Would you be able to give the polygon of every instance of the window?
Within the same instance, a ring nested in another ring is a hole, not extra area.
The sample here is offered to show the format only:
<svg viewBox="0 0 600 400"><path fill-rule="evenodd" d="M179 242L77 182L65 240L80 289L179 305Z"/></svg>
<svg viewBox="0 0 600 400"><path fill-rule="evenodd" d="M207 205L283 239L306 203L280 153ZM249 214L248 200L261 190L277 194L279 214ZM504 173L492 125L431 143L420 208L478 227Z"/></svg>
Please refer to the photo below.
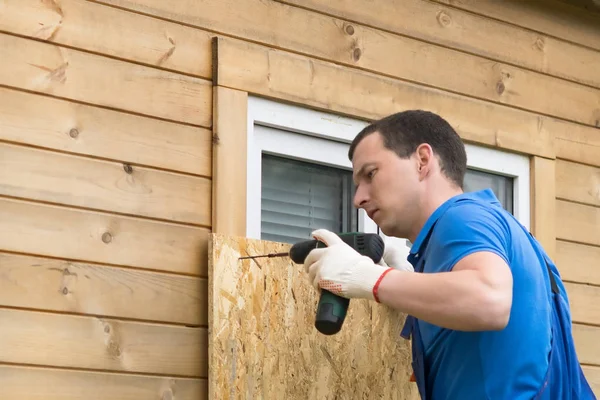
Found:
<svg viewBox="0 0 600 400"><path fill-rule="evenodd" d="M336 232L358 231L357 214L352 206L353 184L351 171L321 165L310 162L295 160L263 153L261 163L261 238L267 240L292 243L309 238L312 231L319 228L323 228Z"/></svg>
<svg viewBox="0 0 600 400"><path fill-rule="evenodd" d="M529 157L484 147L466 144L468 169L464 182L464 191L471 192L486 188L491 188L502 205L518 219L526 228L530 230L530 176Z"/></svg>
<svg viewBox="0 0 600 400"><path fill-rule="evenodd" d="M349 144L356 134L365 126L366 122L270 101L262 98L249 97L248 116L247 220L247 237L289 243L310 238L310 233L315 229L323 227L338 232L346 231L379 232L375 223L361 210L356 210L352 203L354 188L351 163L347 158ZM529 230L529 161L528 157L467 144L468 170L465 180L465 191L474 191L490 187L506 209L512 212ZM403 242L410 245L407 240L394 238Z"/></svg>

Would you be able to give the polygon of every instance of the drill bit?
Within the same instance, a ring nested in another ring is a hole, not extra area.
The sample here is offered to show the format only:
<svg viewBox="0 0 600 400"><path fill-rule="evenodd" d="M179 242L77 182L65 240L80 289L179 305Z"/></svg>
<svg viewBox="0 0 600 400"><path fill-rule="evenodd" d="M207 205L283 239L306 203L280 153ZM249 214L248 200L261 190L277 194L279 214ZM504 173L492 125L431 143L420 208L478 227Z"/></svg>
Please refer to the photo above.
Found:
<svg viewBox="0 0 600 400"><path fill-rule="evenodd" d="M272 253L264 255L251 256L239 257L239 260L244 259L264 258L265 257L271 258L276 257L284 257L289 256L289 252L284 252L280 253Z"/></svg>

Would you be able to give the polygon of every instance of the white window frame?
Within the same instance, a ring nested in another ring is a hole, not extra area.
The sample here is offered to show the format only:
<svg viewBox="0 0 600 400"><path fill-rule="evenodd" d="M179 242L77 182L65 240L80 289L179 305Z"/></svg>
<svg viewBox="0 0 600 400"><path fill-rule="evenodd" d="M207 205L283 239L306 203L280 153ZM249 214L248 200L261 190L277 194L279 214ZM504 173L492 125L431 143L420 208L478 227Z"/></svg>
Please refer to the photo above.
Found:
<svg viewBox="0 0 600 400"><path fill-rule="evenodd" d="M247 179L246 237L260 240L261 224L261 158L263 153L282 156L297 160L351 170L352 165L347 156L351 141L361 129L368 125L368 122L269 100L260 97L248 96L247 147ZM514 178L513 193L514 197L513 214L528 230L530 225L530 157L489 148L466 144L468 167ZM367 233L378 233L379 229L363 210L359 210L358 227L359 231Z"/></svg>

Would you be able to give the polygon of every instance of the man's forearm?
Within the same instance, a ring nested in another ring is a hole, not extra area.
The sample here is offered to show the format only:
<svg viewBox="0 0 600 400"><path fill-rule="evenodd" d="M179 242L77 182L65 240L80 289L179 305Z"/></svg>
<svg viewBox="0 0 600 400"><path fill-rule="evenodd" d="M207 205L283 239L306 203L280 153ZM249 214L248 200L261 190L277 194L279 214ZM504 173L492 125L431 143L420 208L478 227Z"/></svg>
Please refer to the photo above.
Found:
<svg viewBox="0 0 600 400"><path fill-rule="evenodd" d="M394 308L435 325L451 329L469 331L502 329L508 321L511 299L506 294L506 289L495 287L484 277L480 271L468 270L428 274L407 272L394 270L387 274L381 282L378 292L380 302Z"/></svg>

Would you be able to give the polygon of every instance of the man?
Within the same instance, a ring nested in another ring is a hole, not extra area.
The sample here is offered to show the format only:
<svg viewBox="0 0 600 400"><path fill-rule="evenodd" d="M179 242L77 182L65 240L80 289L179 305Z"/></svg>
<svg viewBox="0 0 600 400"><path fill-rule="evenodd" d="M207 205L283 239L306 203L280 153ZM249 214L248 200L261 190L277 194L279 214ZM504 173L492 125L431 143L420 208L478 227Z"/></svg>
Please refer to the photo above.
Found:
<svg viewBox="0 0 600 400"><path fill-rule="evenodd" d="M415 269L403 267L397 250L387 249L383 262L375 264L367 257L361 256L333 233L323 229L313 232L313 236L327 243L327 248L313 250L304 262L314 287L325 287L346 298L368 298L409 314L403 335L412 339L414 377L423 399L595 399L583 375L574 349L568 300L557 269L539 244L512 215L503 209L491 190L463 193L463 181L466 169L466 152L460 137L444 119L430 112L415 110L395 114L373 123L360 132L350 146L349 157L352 162L356 187L354 206L364 209L386 235L409 239L413 243L408 259Z"/></svg>

